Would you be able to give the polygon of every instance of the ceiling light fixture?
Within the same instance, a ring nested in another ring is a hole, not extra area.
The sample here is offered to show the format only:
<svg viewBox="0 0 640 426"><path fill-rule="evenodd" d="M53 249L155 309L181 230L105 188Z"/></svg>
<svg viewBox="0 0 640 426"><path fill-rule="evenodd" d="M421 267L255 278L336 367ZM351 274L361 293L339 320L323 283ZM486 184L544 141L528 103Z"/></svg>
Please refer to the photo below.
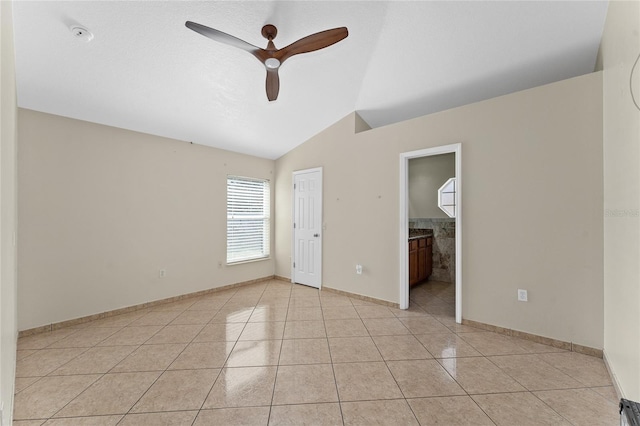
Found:
<svg viewBox="0 0 640 426"><path fill-rule="evenodd" d="M264 63L265 63L266 68L271 69L277 69L280 65L281 64L279 60L275 58L267 58Z"/></svg>
<svg viewBox="0 0 640 426"><path fill-rule="evenodd" d="M87 42L91 41L94 37L94 35L86 28L78 25L74 25L70 27L71 34L72 33L75 37L75 38L79 39L85 42Z"/></svg>

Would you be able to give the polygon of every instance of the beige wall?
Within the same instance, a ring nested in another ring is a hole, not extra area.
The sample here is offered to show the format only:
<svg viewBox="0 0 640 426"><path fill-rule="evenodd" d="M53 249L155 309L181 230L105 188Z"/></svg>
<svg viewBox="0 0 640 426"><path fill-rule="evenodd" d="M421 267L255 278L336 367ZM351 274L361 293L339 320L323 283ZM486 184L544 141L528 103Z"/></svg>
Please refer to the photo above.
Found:
<svg viewBox="0 0 640 426"><path fill-rule="evenodd" d="M603 346L603 280L602 257L603 232L602 141L602 75L595 73L392 125L355 134L356 116L351 114L276 161L277 242L276 274L290 277L291 235L291 172L321 165L324 169L324 249L323 282L327 286L394 302L399 302L399 153L462 142L463 216L463 318L506 327L598 348ZM517 302L517 288L529 290L529 303ZM361 263L366 271L363 275L355 275L354 263Z"/></svg>
<svg viewBox="0 0 640 426"><path fill-rule="evenodd" d="M19 114L19 270L18 326L20 330L173 296L272 275L274 271L274 260L226 266L226 175L231 174L272 179L273 161L91 123L20 109ZM167 277L159 278L159 269L166 269Z"/></svg>
<svg viewBox="0 0 640 426"><path fill-rule="evenodd" d="M17 119L15 73L15 61L13 41L12 2L2 1L0 7L0 114L0 257L0 400L4 407L2 411L2 424L11 425L13 403L17 332L16 301L17 284L16 277L16 248L14 244L17 218L16 204L16 163Z"/></svg>
<svg viewBox="0 0 640 426"><path fill-rule="evenodd" d="M419 158L409 160L408 177L408 190L409 218L449 218L438 206L438 196L437 192L442 185L450 178L455 177L455 154L443 154L439 155Z"/></svg>
<svg viewBox="0 0 640 426"><path fill-rule="evenodd" d="M636 401L640 400L640 269L640 220L638 216L640 207L640 111L634 107L629 88L629 81L632 67L640 51L640 1L611 1L609 7L600 53L603 71L604 149L604 273L605 291L604 296L605 356L624 396ZM636 98L640 103L640 69L636 69L633 82Z"/></svg>

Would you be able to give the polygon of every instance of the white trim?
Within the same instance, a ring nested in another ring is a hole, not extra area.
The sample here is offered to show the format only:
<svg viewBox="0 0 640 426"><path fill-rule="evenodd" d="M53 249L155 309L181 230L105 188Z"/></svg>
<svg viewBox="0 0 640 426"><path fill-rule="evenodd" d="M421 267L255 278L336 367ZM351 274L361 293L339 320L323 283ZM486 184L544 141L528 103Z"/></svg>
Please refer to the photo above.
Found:
<svg viewBox="0 0 640 426"><path fill-rule="evenodd" d="M291 195L292 201L292 213L290 227L291 225L291 258L290 262L291 272L291 282L295 284L295 269L293 266L295 254L295 233L293 230L293 225L295 218L295 191L293 187L296 175L315 172L319 172L322 187L322 191L320 199L320 222L322 230L319 237L320 251L320 269L319 273L320 277L319 289L323 288L322 287L323 263L323 256L322 247L324 226L323 217L323 200L324 194L323 171L323 167L317 167L308 169L293 171L291 187L292 191Z"/></svg>
<svg viewBox="0 0 640 426"><path fill-rule="evenodd" d="M457 213L455 220L456 226L456 309L455 318L457 323L461 323L462 317L462 196L461 143L407 152L400 154L400 185L399 210L400 214L399 227L399 304L401 309L407 309L409 305L408 260L407 244L408 236L408 163L409 159L451 153L455 153L455 173L457 181L456 195Z"/></svg>
<svg viewBox="0 0 640 426"><path fill-rule="evenodd" d="M258 260L269 259L271 255L272 223L272 213L271 181L267 179L228 174L226 180L226 219L227 225L226 240L227 244L226 255L226 265L230 265ZM248 201L262 207L260 213L252 210L249 216L245 210ZM256 221L261 221L261 232L257 232ZM260 243L261 249L259 253L255 249L257 243ZM248 229L243 225L248 222L252 224ZM247 244L253 249L246 253Z"/></svg>
<svg viewBox="0 0 640 426"><path fill-rule="evenodd" d="M616 375L611 367L610 363L605 350L603 348L603 361L611 379L613 386L619 400L620 399L625 398L625 395L620 384Z"/></svg>

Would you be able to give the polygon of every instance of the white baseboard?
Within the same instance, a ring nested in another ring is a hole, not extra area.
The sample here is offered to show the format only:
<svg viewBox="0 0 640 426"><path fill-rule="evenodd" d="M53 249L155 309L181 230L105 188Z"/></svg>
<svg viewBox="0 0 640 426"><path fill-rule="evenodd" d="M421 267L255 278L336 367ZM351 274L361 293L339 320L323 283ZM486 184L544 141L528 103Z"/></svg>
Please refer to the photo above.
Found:
<svg viewBox="0 0 640 426"><path fill-rule="evenodd" d="M614 388L619 399L625 398L624 392L623 391L619 383L616 375L609 363L607 355L606 350L603 349L603 360L613 384Z"/></svg>

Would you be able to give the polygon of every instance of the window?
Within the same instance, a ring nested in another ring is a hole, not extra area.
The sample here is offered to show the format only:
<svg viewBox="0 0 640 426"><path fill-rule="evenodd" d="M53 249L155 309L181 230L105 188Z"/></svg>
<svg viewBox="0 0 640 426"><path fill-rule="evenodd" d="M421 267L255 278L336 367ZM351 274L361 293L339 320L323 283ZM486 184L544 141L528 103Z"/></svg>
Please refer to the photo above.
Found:
<svg viewBox="0 0 640 426"><path fill-rule="evenodd" d="M227 263L231 263L268 258L270 253L270 184L268 180L231 176L227 176Z"/></svg>
<svg viewBox="0 0 640 426"><path fill-rule="evenodd" d="M438 190L438 204L439 208L447 214L451 218L456 218L456 177L447 180L443 186Z"/></svg>

